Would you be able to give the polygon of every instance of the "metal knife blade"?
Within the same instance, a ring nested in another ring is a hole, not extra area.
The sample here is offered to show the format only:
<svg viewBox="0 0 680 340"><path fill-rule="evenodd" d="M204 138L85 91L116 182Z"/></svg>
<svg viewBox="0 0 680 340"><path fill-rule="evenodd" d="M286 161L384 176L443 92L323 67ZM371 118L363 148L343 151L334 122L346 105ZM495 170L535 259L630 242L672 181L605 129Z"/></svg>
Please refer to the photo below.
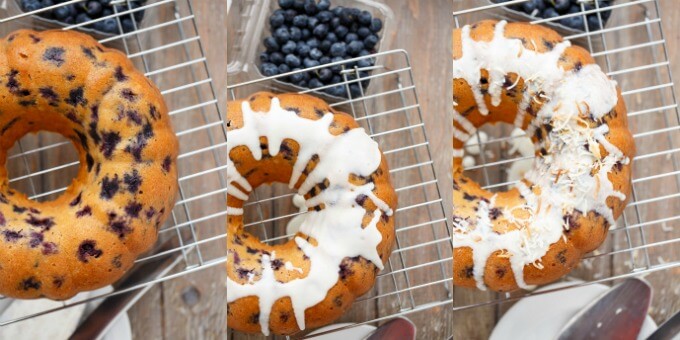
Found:
<svg viewBox="0 0 680 340"><path fill-rule="evenodd" d="M646 340L663 340L680 339L680 311L675 313L672 317L665 322L653 333Z"/></svg>
<svg viewBox="0 0 680 340"><path fill-rule="evenodd" d="M558 340L577 339L636 339L646 317L651 298L651 289L649 285L640 279L633 278L627 280L616 286L591 303L574 317L563 327L558 336Z"/></svg>

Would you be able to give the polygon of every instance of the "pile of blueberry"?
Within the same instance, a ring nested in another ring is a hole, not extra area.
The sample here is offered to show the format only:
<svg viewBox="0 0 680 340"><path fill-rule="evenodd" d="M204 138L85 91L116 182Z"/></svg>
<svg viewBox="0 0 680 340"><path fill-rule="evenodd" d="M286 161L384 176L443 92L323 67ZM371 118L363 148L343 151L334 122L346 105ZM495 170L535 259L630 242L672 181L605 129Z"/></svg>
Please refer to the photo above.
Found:
<svg viewBox="0 0 680 340"><path fill-rule="evenodd" d="M339 6L331 8L331 0L278 0L279 9L275 10L269 18L271 35L264 39L265 52L260 55L260 70L266 77L368 55L374 53L380 39L379 33L383 27L383 23L379 18L375 18L367 11ZM305 72L298 73L280 80L291 83L299 87L312 89L343 82L342 69L366 69L374 65L373 58L364 58L356 62ZM349 84L349 91L353 97L358 97L368 84L368 79ZM336 85L323 90L328 94L339 97L348 97L346 85ZM369 73L365 70L360 70L359 78L365 78ZM357 79L355 72L345 75L350 79Z"/></svg>
<svg viewBox="0 0 680 340"><path fill-rule="evenodd" d="M612 0L529 0L523 3L510 6L511 9L523 12L530 16L540 18L552 18L567 14L580 13L582 9L587 11L596 9L596 1L600 9L605 9L611 5ZM602 29L604 25L611 15L611 10L601 10L600 12L601 21L597 13L587 14L586 19L581 15L571 17L563 18L556 22L562 25L576 30L585 31L586 27L585 24L587 19L588 29L591 31ZM496 2L507 2L511 0L496 0Z"/></svg>
<svg viewBox="0 0 680 340"><path fill-rule="evenodd" d="M116 5L114 10L114 5L111 4L112 0L90 0L72 4L67 4L38 14L40 17L51 20L55 20L68 25L79 24L103 17L137 8L143 5L146 0L129 1L129 8L127 2ZM119 17L123 32L120 32L118 21L115 17L99 21L83 27L108 34L120 34L124 32L130 32L135 30L135 24L139 24L144 16L144 10L140 10L133 13ZM20 6L23 11L29 12L70 1L68 0L20 0Z"/></svg>

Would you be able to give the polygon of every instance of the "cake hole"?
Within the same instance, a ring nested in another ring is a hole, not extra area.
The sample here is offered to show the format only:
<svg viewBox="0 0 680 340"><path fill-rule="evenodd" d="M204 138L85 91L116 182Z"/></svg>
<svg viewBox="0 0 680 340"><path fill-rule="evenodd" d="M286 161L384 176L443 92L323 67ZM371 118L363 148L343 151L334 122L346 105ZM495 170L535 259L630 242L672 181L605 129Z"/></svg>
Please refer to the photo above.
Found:
<svg viewBox="0 0 680 340"><path fill-rule="evenodd" d="M289 189L287 184L279 183L274 183L270 185L260 185L250 196L244 207L244 222L246 231L258 237L262 241L270 245L274 245L286 243L294 234L293 230L297 230L293 225L301 219L297 218L299 210L293 203L294 195L296 191Z"/></svg>
<svg viewBox="0 0 680 340"><path fill-rule="evenodd" d="M58 198L72 182L79 170L80 164L77 150L70 140L59 134L45 131L41 131L36 134L27 134L14 144L8 153L6 167L8 172L10 188L25 194L32 200L39 202L53 201Z"/></svg>
<svg viewBox="0 0 680 340"><path fill-rule="evenodd" d="M485 189L491 192L504 192L514 187L516 182L533 166L535 155L535 149L530 137L523 131L510 124L502 123L483 125L468 141L465 146L465 155L463 161L466 176L480 184Z"/></svg>

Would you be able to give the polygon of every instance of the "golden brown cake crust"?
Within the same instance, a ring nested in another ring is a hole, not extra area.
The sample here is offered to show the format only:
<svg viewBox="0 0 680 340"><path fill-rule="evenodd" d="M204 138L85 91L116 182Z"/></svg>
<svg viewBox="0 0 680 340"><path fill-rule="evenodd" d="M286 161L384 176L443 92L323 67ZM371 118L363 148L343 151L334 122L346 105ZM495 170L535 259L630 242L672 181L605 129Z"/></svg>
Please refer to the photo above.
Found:
<svg viewBox="0 0 680 340"><path fill-rule="evenodd" d="M575 268L584 254L597 248L605 239L610 225L602 216L593 211L585 213L576 211L563 217L571 228L563 231L563 238L552 244L540 261L543 269L531 264L524 266L524 280L529 285L545 284L558 279ZM509 73L503 86L500 105L492 106L490 95L485 94L484 99L489 110L489 115L480 114L470 85L463 79L453 78L453 91L454 109L465 117L476 128L485 124L501 122L517 125L516 117L525 87L525 79L517 79L517 74ZM480 200L488 200L494 195L463 174L462 159L457 157L453 159L454 207L454 216L463 218L475 215L475 210ZM625 104L618 89L618 101L615 107L599 121L586 119L588 126L593 128L606 123L610 128L606 139L632 161L635 153L634 141L628 127ZM508 23L505 27L504 37L511 39L520 39L524 49L544 53L548 52L563 40L559 34L545 27L523 23ZM508 258L502 251L496 251L488 258L483 277L484 285L495 291L505 292L519 289ZM606 175L615 189L626 196L625 202L611 196L606 199L607 206L612 209L613 217L618 218L624 209L631 191L631 162L618 165ZM471 247L456 247L454 251L454 284L459 286L476 287L476 281L473 275L473 253ZM587 51L577 45L565 48L557 64L567 72L596 62ZM470 26L470 37L475 41L492 41L498 21L486 20ZM517 189L513 188L506 192L496 193L496 206L517 206L526 202ZM520 125L526 127L540 110L543 103L539 100L532 100ZM463 57L462 30L457 28L453 33L453 60ZM493 222L493 229L500 234L512 229L503 218ZM465 141L454 137L453 149L463 149ZM465 131L464 125L454 120L453 125L456 130ZM524 181L536 195L542 190ZM549 135L548 127L539 127L543 136ZM599 150L603 157L609 154L601 144ZM488 70L481 70L482 79L490 76ZM489 84L481 83L482 91L488 90ZM538 141L535 134L531 140ZM537 150L537 157L541 156Z"/></svg>
<svg viewBox="0 0 680 340"><path fill-rule="evenodd" d="M176 193L178 142L172 130L166 106L158 89L119 51L103 47L88 35L74 32L19 30L0 40L0 123L0 226L0 294L10 297L66 299L81 291L92 290L111 284L133 265L135 258L156 242L157 230L172 209ZM76 177L63 194L53 201L37 202L10 188L6 170L7 150L23 135L44 130L58 133L70 139L78 152L81 165Z"/></svg>
<svg viewBox="0 0 680 340"><path fill-rule="evenodd" d="M262 272L261 255L275 253L277 259L283 263L290 261L293 267L303 269L301 273L280 268L273 273L279 282L287 282L308 276L311 262L293 241L273 246L264 243L243 229L243 215L228 216L227 227L227 274L230 279L242 284L248 282L248 278L238 273L254 273L258 279ZM340 317L351 305L355 298L367 292L373 285L379 270L373 263L361 257L344 258L340 270L340 279L328 292L323 301L305 310L305 323L307 329L319 327L330 323ZM318 121L327 111L334 115L329 129L330 133L337 136L360 126L350 115L334 110L323 101L313 96L297 94L274 94L261 91L243 100L228 102L227 118L229 131L243 127L242 103L247 100L254 112L268 112L273 98L278 98L282 108L295 111L299 117ZM275 156L269 155L269 147L266 138L260 137L263 154L261 161L256 161L248 148L244 146L232 148L229 156L235 163L239 173L243 175L254 189L260 185L275 182L288 183L300 148L297 141L289 139L283 141L281 151ZM243 332L260 333L258 297L249 295L228 304L227 326ZM379 168L368 178L353 177L349 180L354 184L375 183L373 193L394 210L397 204L397 198L391 183L386 161L383 155ZM290 298L282 298L274 303L270 316L269 328L273 334L290 335L299 332ZM376 226L383 238L377 247L378 253L384 264L388 260L395 238L394 217L383 214ZM296 184L297 190L318 163L315 159L306 164L306 169ZM229 194L227 200L228 207L241 208L245 202ZM369 198L361 203L368 213L378 208ZM311 198L311 193L323 191L325 183L320 183L304 198ZM367 213L362 225L367 225L371 215Z"/></svg>

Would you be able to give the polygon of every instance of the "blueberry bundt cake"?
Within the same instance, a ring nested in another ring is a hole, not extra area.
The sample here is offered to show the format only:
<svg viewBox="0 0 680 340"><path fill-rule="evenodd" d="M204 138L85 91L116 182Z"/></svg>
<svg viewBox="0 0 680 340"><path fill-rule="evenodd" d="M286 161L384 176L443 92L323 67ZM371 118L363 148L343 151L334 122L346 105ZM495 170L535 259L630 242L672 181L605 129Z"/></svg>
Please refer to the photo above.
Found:
<svg viewBox="0 0 680 340"><path fill-rule="evenodd" d="M530 24L485 21L453 31L453 44L454 158L453 162L454 212L454 284L498 291L509 291L554 281L573 269L584 254L597 248L606 238L607 232L624 209L631 190L631 163L635 150L634 142L627 125L625 104L615 83L609 79L584 49L574 46L550 29ZM536 156L532 169L511 190L495 193L489 192L463 174L461 162L464 143L484 124L499 122L512 124L525 130L535 144Z"/></svg>
<svg viewBox="0 0 680 340"><path fill-rule="evenodd" d="M3 100L0 106L0 249L0 294L11 297L66 299L81 291L90 290L111 284L133 265L135 258L155 242L158 228L173 207L177 186L177 171L175 165L179 145L172 130L164 101L157 88L120 52L104 47L87 35L73 32L55 31L38 32L21 29L0 40L0 94ZM37 202L10 188L5 165L9 148L24 135L44 130L58 133L70 139L79 153L80 167L76 177L63 194L53 201Z"/></svg>
<svg viewBox="0 0 680 340"><path fill-rule="evenodd" d="M397 201L385 159L378 147L350 115L333 110L322 100L307 95L289 94L276 95L262 91L246 99L228 103L228 158L227 169L228 187L227 278L228 326L244 332L270 334L291 334L330 323L343 314L357 297L367 292L373 285L377 274L390 255L395 236L393 214ZM278 245L268 245L246 231L243 224L243 206L253 188L273 182L286 183L297 192L295 203L307 211L302 218L300 230L291 241Z"/></svg>

